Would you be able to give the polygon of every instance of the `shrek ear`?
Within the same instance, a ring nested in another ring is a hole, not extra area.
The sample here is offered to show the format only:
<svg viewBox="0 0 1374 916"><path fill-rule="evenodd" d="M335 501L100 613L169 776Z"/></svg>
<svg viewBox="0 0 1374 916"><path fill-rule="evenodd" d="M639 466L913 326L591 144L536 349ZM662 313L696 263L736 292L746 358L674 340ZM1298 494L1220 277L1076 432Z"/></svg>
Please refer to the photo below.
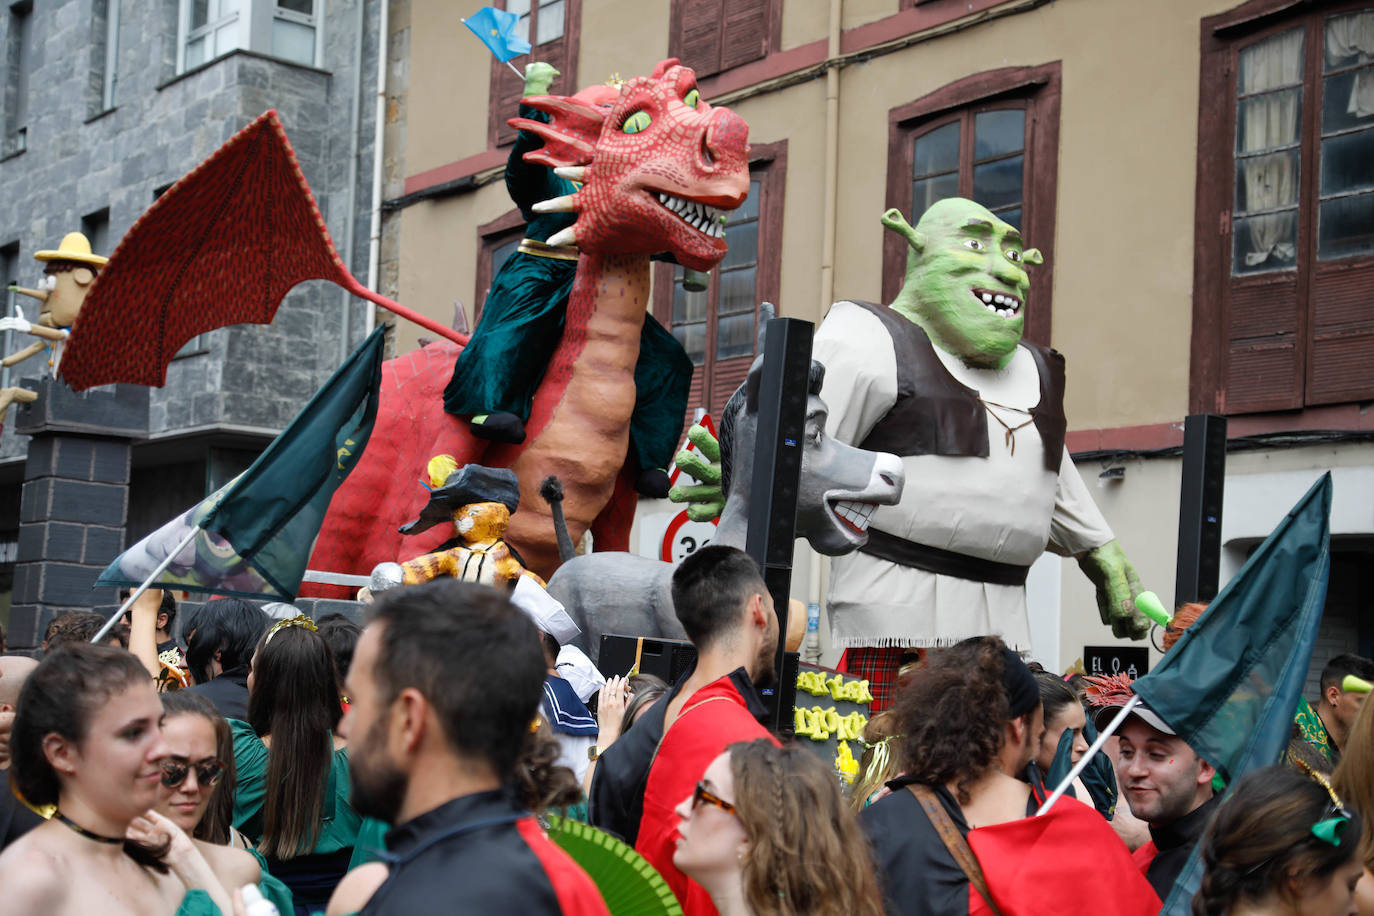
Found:
<svg viewBox="0 0 1374 916"><path fill-rule="evenodd" d="M1033 265L1039 265L1043 264L1043 256L1039 250L1035 248L1025 249L1022 253L1022 262Z"/></svg>
<svg viewBox="0 0 1374 916"><path fill-rule="evenodd" d="M923 251L926 243L925 236L912 227L904 218L898 209L893 208L886 211L881 218L881 222L885 227L898 233L904 237L912 249L919 253Z"/></svg>

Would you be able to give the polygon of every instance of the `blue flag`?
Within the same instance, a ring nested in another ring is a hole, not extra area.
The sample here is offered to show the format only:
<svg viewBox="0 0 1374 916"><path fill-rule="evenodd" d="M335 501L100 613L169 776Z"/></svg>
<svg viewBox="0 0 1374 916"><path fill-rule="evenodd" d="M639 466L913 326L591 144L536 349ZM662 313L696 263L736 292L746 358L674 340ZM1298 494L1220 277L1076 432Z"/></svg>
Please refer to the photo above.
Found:
<svg viewBox="0 0 1374 916"><path fill-rule="evenodd" d="M491 51L499 61L508 62L513 58L531 52L531 44L525 39L515 34L514 31L520 17L513 13L491 7L484 7L462 21Z"/></svg>
<svg viewBox="0 0 1374 916"><path fill-rule="evenodd" d="M1133 683L1132 690L1231 785L1247 771L1277 763L1288 743L1295 711L1306 676L1323 611L1329 570L1329 518L1333 485L1329 471L1308 491L1153 671ZM1203 867L1197 847L1161 911L1166 916L1185 916L1200 884Z"/></svg>
<svg viewBox="0 0 1374 916"><path fill-rule="evenodd" d="M139 586L173 552L172 561L151 586L290 602L297 594L331 497L359 459L375 424L386 328L378 327L247 470L225 486L117 557L97 580L96 586ZM186 546L177 549L196 527L201 529Z"/></svg>

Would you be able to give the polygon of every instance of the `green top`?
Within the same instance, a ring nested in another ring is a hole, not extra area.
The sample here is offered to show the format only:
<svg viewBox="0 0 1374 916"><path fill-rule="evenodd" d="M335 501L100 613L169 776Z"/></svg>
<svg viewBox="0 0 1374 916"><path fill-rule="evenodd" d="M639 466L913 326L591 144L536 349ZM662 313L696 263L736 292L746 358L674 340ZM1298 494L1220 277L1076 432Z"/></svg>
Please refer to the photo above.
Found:
<svg viewBox="0 0 1374 916"><path fill-rule="evenodd" d="M222 916L221 911L204 890L198 889L193 889L187 891L180 906L174 916Z"/></svg>
<svg viewBox="0 0 1374 916"><path fill-rule="evenodd" d="M269 754L267 747L248 723L230 718L229 723L233 736L234 756L238 779L234 800L233 825L255 844L261 841ZM349 802L351 787L349 776L347 749L338 749L333 754L329 777L332 792L325 800L325 816L317 842L308 853L329 853L354 846L362 820Z"/></svg>
<svg viewBox="0 0 1374 916"><path fill-rule="evenodd" d="M293 894L288 886L269 872L266 860L255 848L247 851L258 861L260 868L260 880L258 886L263 897L273 903L276 907L280 916L290 916L294 911L294 903Z"/></svg>

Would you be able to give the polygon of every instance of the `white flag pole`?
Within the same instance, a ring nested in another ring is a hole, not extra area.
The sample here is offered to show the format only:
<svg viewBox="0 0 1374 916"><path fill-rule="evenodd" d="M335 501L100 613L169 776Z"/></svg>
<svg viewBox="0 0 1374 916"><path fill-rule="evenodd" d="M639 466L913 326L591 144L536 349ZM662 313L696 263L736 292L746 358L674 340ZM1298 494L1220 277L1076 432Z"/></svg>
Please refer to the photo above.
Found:
<svg viewBox="0 0 1374 916"><path fill-rule="evenodd" d="M1133 695L1112 720L1099 734L1097 739L1036 812L1036 816L1045 814L1062 795L1085 768L1095 754L1099 752L1106 742L1119 727L1134 708L1142 702L1138 695Z"/></svg>
<svg viewBox="0 0 1374 916"><path fill-rule="evenodd" d="M91 639L91 643L100 643L128 609L168 567L177 555L181 553L203 529L195 525L177 546L173 549L109 619L96 635Z"/></svg>

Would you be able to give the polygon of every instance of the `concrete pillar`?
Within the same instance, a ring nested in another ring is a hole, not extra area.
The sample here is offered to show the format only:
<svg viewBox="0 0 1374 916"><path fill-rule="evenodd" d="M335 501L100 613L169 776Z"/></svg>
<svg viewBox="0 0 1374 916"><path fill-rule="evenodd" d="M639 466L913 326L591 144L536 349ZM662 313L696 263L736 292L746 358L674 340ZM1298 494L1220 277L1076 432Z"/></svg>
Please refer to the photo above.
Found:
<svg viewBox="0 0 1374 916"><path fill-rule="evenodd" d="M51 619L59 613L108 605L114 596L91 588L99 574L124 548L132 442L147 435L148 387L123 385L76 394L60 381L24 382L39 393L38 401L10 411L16 433L31 436L26 460L8 642L12 649L37 648Z"/></svg>

